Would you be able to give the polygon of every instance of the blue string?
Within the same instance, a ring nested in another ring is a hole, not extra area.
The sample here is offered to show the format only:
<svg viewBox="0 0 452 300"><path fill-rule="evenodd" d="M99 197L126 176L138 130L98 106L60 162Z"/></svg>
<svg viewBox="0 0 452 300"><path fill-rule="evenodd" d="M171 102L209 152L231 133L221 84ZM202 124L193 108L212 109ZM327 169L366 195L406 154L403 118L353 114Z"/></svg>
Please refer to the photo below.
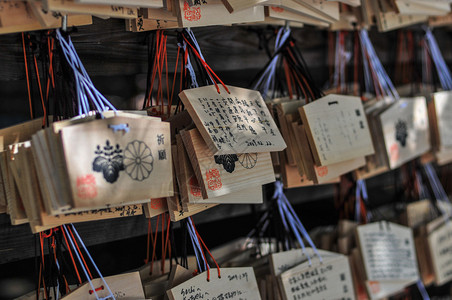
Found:
<svg viewBox="0 0 452 300"><path fill-rule="evenodd" d="M201 58L201 59L205 61L204 57L201 51L200 47L194 34L192 30L188 28L187 31L188 34L194 45L193 45L196 49ZM211 85L212 83L213 85L214 81L209 72L207 72L208 77L211 81ZM207 78L206 79L206 83L209 85ZM185 44L185 41L184 42ZM185 48L184 49L185 51Z"/></svg>
<svg viewBox="0 0 452 300"><path fill-rule="evenodd" d="M430 300L430 298L421 279L420 278L417 282L417 286L419 291L421 294L423 300Z"/></svg>
<svg viewBox="0 0 452 300"><path fill-rule="evenodd" d="M195 231L191 218L188 218L187 228L189 232L194 250L195 250L195 254L198 266L200 270L200 272L203 272L209 269L209 265L207 264L205 259L203 257L201 245ZM201 263L199 262L202 260L204 264L204 268L201 267Z"/></svg>
<svg viewBox="0 0 452 300"><path fill-rule="evenodd" d="M102 112L110 109L116 112L115 107L96 89L89 76L80 59L70 38L66 41L62 36L59 29L56 31L57 37L60 42L63 53L74 74L78 106L78 115L89 114L89 101L90 99L98 112Z"/></svg>
<svg viewBox="0 0 452 300"><path fill-rule="evenodd" d="M281 207L280 211L282 219L287 219L287 222L290 226L299 243L307 257L310 265L311 265L311 260L307 252L303 242L303 237L312 248L314 252L318 257L322 264L323 260L320 254L309 235L305 228L298 217L283 191L283 184L279 181L275 181L275 192L273 198L277 199L278 206Z"/></svg>
<svg viewBox="0 0 452 300"><path fill-rule="evenodd" d="M73 248L80 265L81 265L83 271L87 280L91 287L96 297L96 299L100 299L87 272L87 271L74 244L74 242L71 237L67 229L66 225L62 225L65 231L69 241L72 247Z"/></svg>
<svg viewBox="0 0 452 300"><path fill-rule="evenodd" d="M267 94L270 89L274 90L276 69L279 59L281 55L278 52L272 59L256 83L253 87L254 90L259 90L265 100ZM290 36L291 32L290 28L284 27L285 28L280 28L277 34L275 42L275 52L279 51L280 49L285 43Z"/></svg>
<svg viewBox="0 0 452 300"><path fill-rule="evenodd" d="M359 33L360 39L361 48L363 53L363 59L365 72L365 77L366 91L370 91L371 81L372 81L370 67L375 71L378 81L382 88L384 97L387 96L391 99L392 102L399 99L400 97L392 82L387 74L378 57L371 42L366 29L361 29ZM368 56L369 62L367 62L366 56Z"/></svg>
<svg viewBox="0 0 452 300"><path fill-rule="evenodd" d="M425 170L430 183L437 202L442 202L442 203L450 205L450 202L448 197L444 189L440 183L431 163L428 163L424 165L424 170ZM445 221L445 222L450 223L450 213L449 213L444 209L442 205L437 205L440 210Z"/></svg>
<svg viewBox="0 0 452 300"><path fill-rule="evenodd" d="M425 34L425 40L427 45L427 49L430 54L433 61L439 77L441 85L443 90L452 90L452 77L449 69L442 55L436 40L430 29L424 26Z"/></svg>
<svg viewBox="0 0 452 300"><path fill-rule="evenodd" d="M109 296L102 298L98 298L101 299L111 299L109 298L115 299L115 298L107 283L102 275L94 261L91 256L82 240L79 235L73 224L70 224L70 225L80 244L84 250L89 259L94 267L99 276L101 280L104 284L107 289L108 293L109 291ZM94 288L92 292L96 292ZM90 283L91 285L92 287L92 283ZM78 251L73 251L76 252Z"/></svg>

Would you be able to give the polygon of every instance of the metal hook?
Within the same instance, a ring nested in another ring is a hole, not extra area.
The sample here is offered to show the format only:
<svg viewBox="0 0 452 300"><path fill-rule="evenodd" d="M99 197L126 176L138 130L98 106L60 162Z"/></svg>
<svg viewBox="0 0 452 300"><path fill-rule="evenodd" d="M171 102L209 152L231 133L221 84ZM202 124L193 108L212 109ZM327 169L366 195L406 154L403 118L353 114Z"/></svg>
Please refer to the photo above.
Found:
<svg viewBox="0 0 452 300"><path fill-rule="evenodd" d="M61 27L63 32L67 32L67 15L63 15L62 19L62 23Z"/></svg>

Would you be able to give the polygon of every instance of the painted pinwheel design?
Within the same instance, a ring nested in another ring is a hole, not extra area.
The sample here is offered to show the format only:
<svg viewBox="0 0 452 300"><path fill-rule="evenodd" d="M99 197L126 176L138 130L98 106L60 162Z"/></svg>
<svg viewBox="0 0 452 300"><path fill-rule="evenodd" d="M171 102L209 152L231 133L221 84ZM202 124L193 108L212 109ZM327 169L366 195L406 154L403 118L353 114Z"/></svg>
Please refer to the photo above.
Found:
<svg viewBox="0 0 452 300"><path fill-rule="evenodd" d="M238 160L241 165L246 169L250 169L254 168L257 163L258 157L258 153L246 153L244 154L239 154L238 156Z"/></svg>
<svg viewBox="0 0 452 300"><path fill-rule="evenodd" d="M115 146L111 145L109 140L106 140L106 143L104 147L97 145L95 152L96 156L93 162L92 166L94 171L103 173L103 176L108 183L114 183L118 179L120 171L124 170L123 157L122 152L124 151L120 149L119 143Z"/></svg>
<svg viewBox="0 0 452 300"><path fill-rule="evenodd" d="M236 154L228 154L224 155L215 155L214 158L216 163L218 164L222 164L224 169L228 172L231 173L235 170L235 162L238 161L238 158Z"/></svg>
<svg viewBox="0 0 452 300"><path fill-rule="evenodd" d="M143 141L134 140L128 144L124 151L124 161L125 171L133 180L142 181L149 177L153 169L153 165L154 159L152 155L151 150Z"/></svg>

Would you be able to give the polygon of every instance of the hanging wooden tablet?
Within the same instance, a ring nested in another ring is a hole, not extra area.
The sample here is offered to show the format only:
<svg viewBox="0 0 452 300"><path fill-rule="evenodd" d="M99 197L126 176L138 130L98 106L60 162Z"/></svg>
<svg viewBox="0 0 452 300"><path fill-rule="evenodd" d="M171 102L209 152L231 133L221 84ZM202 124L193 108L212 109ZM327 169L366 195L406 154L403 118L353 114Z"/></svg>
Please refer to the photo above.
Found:
<svg viewBox="0 0 452 300"><path fill-rule="evenodd" d="M56 28L61 27L61 21L54 17L46 17L44 23L41 19L42 15L40 14L37 18L32 11L31 7L29 7L30 3L26 3L26 1L0 1L0 34L20 32L38 30ZM88 25L92 24L92 17L88 15L83 16L81 15L70 15L68 18L68 26L75 26ZM54 22L50 22L52 18Z"/></svg>
<svg viewBox="0 0 452 300"><path fill-rule="evenodd" d="M308 260L307 256L314 259L316 255L312 248L308 247L304 250L300 249L294 249L275 253L271 253L269 261L271 271L273 276L279 276L284 272L293 268ZM338 257L338 254L323 250L317 249L323 259Z"/></svg>
<svg viewBox="0 0 452 300"><path fill-rule="evenodd" d="M336 21L339 20L339 4L336 2L330 2L311 0L294 0L299 3L303 5L309 9L311 9L322 15L327 18L328 18L332 21Z"/></svg>
<svg viewBox="0 0 452 300"><path fill-rule="evenodd" d="M224 5L230 13L236 12L242 10L267 2L267 0L221 0Z"/></svg>
<svg viewBox="0 0 452 300"><path fill-rule="evenodd" d="M418 15L427 16L425 15L432 16L441 16L445 15L450 12L451 6L450 8L450 3L446 2L437 2L439 1L432 2L424 1L406 0L394 0L395 4L400 15Z"/></svg>
<svg viewBox="0 0 452 300"><path fill-rule="evenodd" d="M357 236L361 250L368 280L374 281L391 280L412 280L414 283L418 277L417 264L415 258L415 250L413 240L412 229L394 223L384 222L377 222L357 227Z"/></svg>
<svg viewBox="0 0 452 300"><path fill-rule="evenodd" d="M278 8L282 9L284 11L288 11L288 12L300 14L308 18L312 19L316 19L319 21L330 23L333 21L332 18L327 17L323 14L321 14L317 11L310 8L294 0L273 0L269 1L266 1L264 5L269 6L270 11L274 7L275 9Z"/></svg>
<svg viewBox="0 0 452 300"><path fill-rule="evenodd" d="M182 194L179 190L180 180L180 176L177 176L177 180L173 178L174 197L167 197L168 210L170 217L173 222L176 222L206 210L213 207L218 204L196 204L192 203L182 202ZM174 175L176 178L176 174L180 174L180 169L178 149L177 145L172 145Z"/></svg>
<svg viewBox="0 0 452 300"><path fill-rule="evenodd" d="M339 95L328 95L304 106L299 109L303 124L307 126L306 131L311 147L316 165L321 166L328 165L345 161L355 158L373 154L374 150L366 118L360 98L356 97Z"/></svg>
<svg viewBox="0 0 452 300"><path fill-rule="evenodd" d="M271 158L269 153L253 153L220 155L214 155L208 148L197 129L186 131L182 131L181 134L192 165L201 188L203 198L212 198L247 189L253 186L260 186L267 183L273 182L275 179Z"/></svg>
<svg viewBox="0 0 452 300"><path fill-rule="evenodd" d="M255 6L238 11L230 14L226 7L221 3L212 2L211 0L198 1L195 5L190 6L187 0L175 0L176 4L175 7L177 11L178 21L180 27L194 27L216 25L229 25L239 23L244 23L264 21L264 8L260 6Z"/></svg>
<svg viewBox="0 0 452 300"><path fill-rule="evenodd" d="M171 152L169 123L157 121L148 117L134 118L121 116L117 116L62 128L60 132L72 195L73 206L77 208L122 203L126 201L164 197L173 195L172 186ZM92 195L79 194L81 182L88 178L92 179L94 187Z"/></svg>
<svg viewBox="0 0 452 300"><path fill-rule="evenodd" d="M407 204L406 209L405 207L405 212L402 216L402 224L412 228L415 228L430 221L432 214L432 205L430 199L424 199L411 203Z"/></svg>
<svg viewBox="0 0 452 300"><path fill-rule="evenodd" d="M301 263L301 264L284 272L279 276L279 280L282 286L282 294L284 300L293 299L355 299L354 289L348 260L346 256L338 254L336 257L326 258L321 263L317 257L313 258L312 265L308 262Z"/></svg>
<svg viewBox="0 0 452 300"><path fill-rule="evenodd" d="M216 155L280 151L285 149L286 145L259 92L252 90L237 87L227 86L230 94L220 85L220 95L214 86L206 86L206 87L184 90L179 95L212 153Z"/></svg>
<svg viewBox="0 0 452 300"><path fill-rule="evenodd" d="M414 24L421 23L427 21L428 16L416 15L402 15L398 14L395 10L389 11L382 11L381 4L382 0L366 0L371 6L374 12L377 21L378 31L385 32L409 26Z"/></svg>
<svg viewBox="0 0 452 300"><path fill-rule="evenodd" d="M197 299L203 299L208 300L228 298L231 299L261 299L253 269L254 268L221 268L221 279L217 274L216 269L211 269L210 281L207 281L207 277L206 272L202 273L191 279L167 291L167 294L170 300Z"/></svg>
<svg viewBox="0 0 452 300"><path fill-rule="evenodd" d="M137 17L139 18L128 20L126 20L126 30L128 31L137 32L150 31L160 29L168 29L179 28L177 21L166 20L158 19L148 19L141 17Z"/></svg>
<svg viewBox="0 0 452 300"><path fill-rule="evenodd" d="M166 212L168 212L168 208L167 199L165 198L153 198L155 199L151 199L150 203L143 204L143 211L145 214L146 218L152 218L156 216L160 215Z"/></svg>
<svg viewBox="0 0 452 300"><path fill-rule="evenodd" d="M434 265L432 261L432 255L429 247L428 236L428 226L426 222L416 228L414 237L419 271L421 279L425 286L433 284L435 280L435 274Z"/></svg>
<svg viewBox="0 0 452 300"><path fill-rule="evenodd" d="M180 195L184 208L190 203L193 204L232 204L249 203L258 204L263 202L262 186L255 186L236 192L230 193L222 196L211 198L203 199L201 189L187 153L183 144L182 137L177 134L177 141L178 149L177 151L179 168L178 179Z"/></svg>
<svg viewBox="0 0 452 300"><path fill-rule="evenodd" d="M48 11L63 13L81 14L96 15L108 17L130 19L137 18L137 7L131 6L105 5L101 5L83 4L76 2L73 0L43 0L43 7Z"/></svg>
<svg viewBox="0 0 452 300"><path fill-rule="evenodd" d="M289 129L289 125L286 118L286 115L291 114L289 115L298 114L298 108L304 105L305 101L301 100L294 100L292 101L284 101L286 102L276 104L275 107L276 108L278 121L281 133L283 138L286 143L287 147L284 151L289 165L296 165L293 151L294 147L292 144L292 140Z"/></svg>
<svg viewBox="0 0 452 300"><path fill-rule="evenodd" d="M391 295L414 283L418 280L419 276L413 237L411 229L394 223L384 222L378 222L365 225L358 226L357 231L357 239L366 272L366 284L368 292L372 299L375 299Z"/></svg>
<svg viewBox="0 0 452 300"><path fill-rule="evenodd" d="M135 7L152 8L160 8L164 7L163 0L75 0L76 2L88 4L110 5L123 6Z"/></svg>
<svg viewBox="0 0 452 300"><path fill-rule="evenodd" d="M314 26L323 27L328 27L330 23L323 21L317 19L310 16L289 10L283 8L272 6L265 6L265 16L275 19L298 22Z"/></svg>
<svg viewBox="0 0 452 300"><path fill-rule="evenodd" d="M423 97L417 97L415 98L401 98L386 110L380 114L380 118L384 140L385 148L390 169L394 169L411 160L422 155L430 149L430 143L426 99Z"/></svg>
<svg viewBox="0 0 452 300"><path fill-rule="evenodd" d="M91 281L92 284L96 292L92 290L91 284L86 283L62 298L65 300L79 300L77 299L92 300L102 298L110 295L108 289L109 288L116 299L121 298L135 300L144 299L145 297L141 283L139 272L134 272L132 273L128 273L105 277L104 279L108 286L107 288L102 280L98 278Z"/></svg>
<svg viewBox="0 0 452 300"><path fill-rule="evenodd" d="M441 91L433 94L433 101L429 101L429 111L430 125L432 129L432 133L434 144L438 150L439 146L448 147L452 147L452 100L452 92L448 91Z"/></svg>
<svg viewBox="0 0 452 300"><path fill-rule="evenodd" d="M428 243L430 252L435 275L435 284L439 286L443 284L452 280L452 258L450 254L452 247L452 225L449 220L441 224L436 230L435 230L428 235Z"/></svg>
<svg viewBox="0 0 452 300"><path fill-rule="evenodd" d="M140 11L142 15L143 18L147 19L158 20L162 20L173 21L177 22L177 17L173 16L171 12L164 8L142 8Z"/></svg>

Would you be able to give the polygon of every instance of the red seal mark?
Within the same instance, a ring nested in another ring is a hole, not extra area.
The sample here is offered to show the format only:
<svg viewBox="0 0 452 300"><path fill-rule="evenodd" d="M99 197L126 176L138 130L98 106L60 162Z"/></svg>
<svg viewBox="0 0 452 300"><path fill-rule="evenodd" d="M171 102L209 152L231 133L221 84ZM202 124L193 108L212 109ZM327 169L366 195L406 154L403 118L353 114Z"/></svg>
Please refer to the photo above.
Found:
<svg viewBox="0 0 452 300"><path fill-rule="evenodd" d="M376 294L380 292L380 283L377 281L370 281L369 284L370 289L372 294Z"/></svg>
<svg viewBox="0 0 452 300"><path fill-rule="evenodd" d="M151 202L150 205L152 209L158 210L162 208L163 206L163 199L161 198L154 198L150 200L152 201Z"/></svg>
<svg viewBox="0 0 452 300"><path fill-rule="evenodd" d="M285 12L284 11L284 9L280 7L271 6L271 9L276 12L279 13Z"/></svg>
<svg viewBox="0 0 452 300"><path fill-rule="evenodd" d="M322 166L320 167L315 167L317 174L319 177L323 177L327 175L328 175L328 167L326 166Z"/></svg>
<svg viewBox="0 0 452 300"><path fill-rule="evenodd" d="M197 197L201 197L201 190L198 182L196 178L196 176L192 176L189 181L190 192L193 196Z"/></svg>
<svg viewBox="0 0 452 300"><path fill-rule="evenodd" d="M79 176L77 179L77 196L82 199L91 199L96 197L97 195L96 181L94 176L93 174L89 174L84 176Z"/></svg>
<svg viewBox="0 0 452 300"><path fill-rule="evenodd" d="M222 184L220 174L218 169L211 169L206 172L207 188L213 191L220 189L222 186Z"/></svg>
<svg viewBox="0 0 452 300"><path fill-rule="evenodd" d="M397 143L393 143L390 147L390 151L389 152L390 156L390 160L394 162L394 161L398 161L400 157L399 151L399 147Z"/></svg>
<svg viewBox="0 0 452 300"><path fill-rule="evenodd" d="M194 8L196 7L190 7L187 1L184 1L184 9L183 7L184 14L184 18L188 21L197 21L201 19L201 9L200 7Z"/></svg>

